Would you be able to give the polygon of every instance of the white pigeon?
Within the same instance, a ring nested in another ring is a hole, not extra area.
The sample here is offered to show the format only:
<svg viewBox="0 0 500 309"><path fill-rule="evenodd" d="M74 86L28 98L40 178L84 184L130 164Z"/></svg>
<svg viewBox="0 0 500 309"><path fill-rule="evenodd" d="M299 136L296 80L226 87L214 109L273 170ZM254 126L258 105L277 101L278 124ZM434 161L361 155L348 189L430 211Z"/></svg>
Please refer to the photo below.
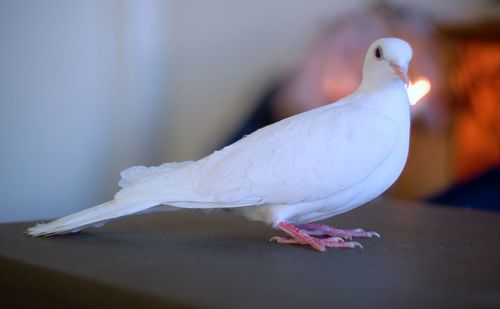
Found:
<svg viewBox="0 0 500 309"><path fill-rule="evenodd" d="M326 247L355 248L361 244L349 240L353 237L380 236L374 232L366 232L362 229L346 230L337 229L315 222L347 211L366 203L378 196L391 186L399 176L406 162L409 144L410 115L409 102L405 86L408 82L407 69L412 56L412 49L408 43L398 38L383 38L374 42L369 48L364 61L362 82L357 90L336 102L285 119L258 130L238 141L197 161L173 162L154 167L135 166L121 172L120 190L111 201L44 224L39 224L26 230L28 235L43 236L76 232L88 226L99 226L112 219L146 210L158 205L167 205L180 208L213 209L218 208L228 209L249 219L261 221L287 233L291 238L272 237L279 243L308 245L317 250L324 251Z"/></svg>

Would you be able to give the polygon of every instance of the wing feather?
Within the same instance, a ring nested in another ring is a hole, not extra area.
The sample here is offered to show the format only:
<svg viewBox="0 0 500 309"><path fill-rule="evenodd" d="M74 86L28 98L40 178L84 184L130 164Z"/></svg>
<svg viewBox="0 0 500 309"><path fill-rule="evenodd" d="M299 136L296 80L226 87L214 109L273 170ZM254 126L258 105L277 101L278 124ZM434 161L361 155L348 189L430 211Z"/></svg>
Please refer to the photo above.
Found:
<svg viewBox="0 0 500 309"><path fill-rule="evenodd" d="M360 182L387 159L392 152L396 141L396 133L392 121L383 115L359 105L345 105L317 111L298 117L289 118L282 122L262 129L240 141L205 159L201 164L203 168L194 190L199 196L213 196L215 201L228 203L250 199L259 199L266 203L280 204L310 201L325 198Z"/></svg>
<svg viewBox="0 0 500 309"><path fill-rule="evenodd" d="M238 207L259 204L289 204L322 199L359 183L385 161L392 152L396 143L396 132L394 124L390 119L375 111L358 104L348 104L337 103L291 117L256 131L237 142L200 160L179 167L151 177L121 190L115 198L141 199L152 200L181 207L198 208L229 207Z"/></svg>

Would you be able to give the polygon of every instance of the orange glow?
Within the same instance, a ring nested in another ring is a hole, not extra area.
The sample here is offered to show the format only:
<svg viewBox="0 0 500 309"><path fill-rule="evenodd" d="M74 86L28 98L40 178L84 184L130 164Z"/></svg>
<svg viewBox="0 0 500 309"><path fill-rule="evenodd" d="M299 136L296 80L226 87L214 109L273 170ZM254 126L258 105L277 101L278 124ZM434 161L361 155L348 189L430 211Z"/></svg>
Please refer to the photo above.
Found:
<svg viewBox="0 0 500 309"><path fill-rule="evenodd" d="M429 80L427 78L423 77L419 77L415 83L411 81L410 81L407 89L409 100L411 105L415 105L422 98L431 90L431 84Z"/></svg>

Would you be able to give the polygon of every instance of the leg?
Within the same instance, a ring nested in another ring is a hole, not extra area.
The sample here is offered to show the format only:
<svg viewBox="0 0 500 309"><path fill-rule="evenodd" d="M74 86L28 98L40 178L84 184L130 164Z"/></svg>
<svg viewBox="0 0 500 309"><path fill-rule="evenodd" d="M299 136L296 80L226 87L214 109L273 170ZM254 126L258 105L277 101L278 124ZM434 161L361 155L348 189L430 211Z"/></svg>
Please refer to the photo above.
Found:
<svg viewBox="0 0 500 309"><path fill-rule="evenodd" d="M282 222L276 227L283 231L292 237L292 238L277 237L277 236L271 238L271 241L277 241L278 243L289 244L293 244L308 245L316 250L321 252L325 251L325 247L342 248L354 248L358 246L362 248L361 244L354 242L345 242L342 238L336 237L331 237L322 239L313 237L309 235L300 229L286 222Z"/></svg>
<svg viewBox="0 0 500 309"><path fill-rule="evenodd" d="M309 235L325 235L330 236L341 237L347 239L352 239L352 237L363 237L370 238L374 236L380 238L380 235L376 232L371 231L367 232L362 229L358 228L359 229L346 230L334 228L329 226L317 223L310 223L304 224L299 226L299 228Z"/></svg>

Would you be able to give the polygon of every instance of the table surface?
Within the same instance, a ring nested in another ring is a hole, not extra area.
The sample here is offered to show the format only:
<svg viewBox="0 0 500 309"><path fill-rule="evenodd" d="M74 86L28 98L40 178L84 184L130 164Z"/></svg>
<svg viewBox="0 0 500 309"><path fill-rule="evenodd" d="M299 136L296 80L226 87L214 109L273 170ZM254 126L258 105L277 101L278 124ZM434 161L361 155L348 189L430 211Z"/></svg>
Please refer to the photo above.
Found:
<svg viewBox="0 0 500 309"><path fill-rule="evenodd" d="M34 302L64 307L73 304L83 307L126 304L152 308L173 305L195 307L303 307L307 306L374 307L500 307L500 214L379 199L348 213L329 219L324 222L340 228L362 227L380 232L382 239L361 239L364 249L329 249L323 254L301 246L276 244L268 241L270 237L280 233L261 223L253 222L222 212L179 211L132 216L111 222L99 229L90 229L76 234L44 238L31 238L21 234L31 223L0 224L0 290L4 299L28 305Z"/></svg>

